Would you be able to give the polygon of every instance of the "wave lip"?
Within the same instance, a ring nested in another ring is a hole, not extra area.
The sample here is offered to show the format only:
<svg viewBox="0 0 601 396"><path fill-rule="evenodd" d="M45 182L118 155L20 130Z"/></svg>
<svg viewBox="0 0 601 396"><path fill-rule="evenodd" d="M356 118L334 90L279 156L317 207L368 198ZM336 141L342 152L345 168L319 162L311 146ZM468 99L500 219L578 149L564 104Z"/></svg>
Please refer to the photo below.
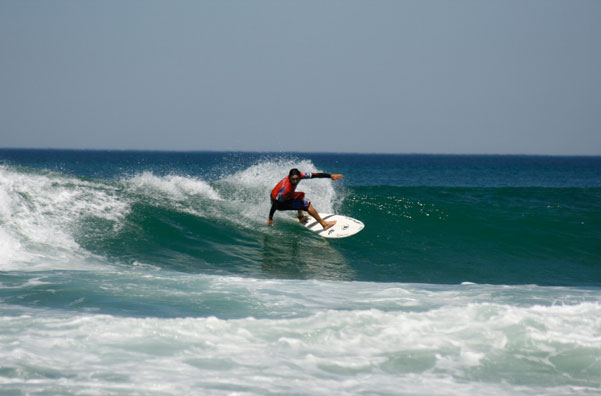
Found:
<svg viewBox="0 0 601 396"><path fill-rule="evenodd" d="M74 238L82 219L93 217L116 224L120 223L126 216L129 210L129 203L120 196L118 188L112 185L49 172L37 172L1 166L0 171L0 236L4 242L0 257L0 266L3 270L33 268L40 268L44 261L51 261L54 269L60 268L73 269L72 259L80 263L80 257L86 255Z"/></svg>
<svg viewBox="0 0 601 396"><path fill-rule="evenodd" d="M202 196L214 200L222 200L217 191L216 191L206 182L200 179L175 175L162 176L157 176L150 172L145 172L122 181L136 191L149 195L153 191L160 194L164 194L171 199L181 200L185 200L195 196Z"/></svg>

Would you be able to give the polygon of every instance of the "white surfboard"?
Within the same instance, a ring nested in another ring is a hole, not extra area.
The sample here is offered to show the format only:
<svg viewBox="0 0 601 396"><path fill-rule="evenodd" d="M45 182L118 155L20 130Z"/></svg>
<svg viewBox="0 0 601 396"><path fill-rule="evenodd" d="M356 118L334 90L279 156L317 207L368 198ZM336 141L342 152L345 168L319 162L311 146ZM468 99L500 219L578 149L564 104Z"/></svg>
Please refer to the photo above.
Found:
<svg viewBox="0 0 601 396"><path fill-rule="evenodd" d="M314 219L310 215L307 221L301 224L310 230L326 238L343 238L351 236L359 232L364 228L364 224L360 221L353 218L341 215L330 214L324 213L320 213L321 218L326 221L336 221L336 225L323 231L323 227Z"/></svg>

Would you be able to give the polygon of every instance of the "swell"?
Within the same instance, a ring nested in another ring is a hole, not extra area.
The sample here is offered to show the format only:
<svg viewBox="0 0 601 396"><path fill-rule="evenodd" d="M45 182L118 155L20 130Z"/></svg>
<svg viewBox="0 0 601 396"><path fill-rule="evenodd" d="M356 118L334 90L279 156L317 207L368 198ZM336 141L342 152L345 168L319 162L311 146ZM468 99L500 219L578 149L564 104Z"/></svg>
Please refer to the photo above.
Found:
<svg viewBox="0 0 601 396"><path fill-rule="evenodd" d="M1 269L86 269L97 260L112 265L147 265L175 271L267 277L454 284L464 282L499 284L582 285L601 286L601 215L598 204L601 200L601 188L547 188L403 187L387 186L333 187L332 183L312 182L302 186L320 211L334 211L360 219L367 226L358 236L336 241L325 240L298 226L289 214L278 213L275 228L265 226L269 205L266 192L290 164L260 163L211 182L187 175L157 176L149 172L117 180L90 179L49 172L10 167L0 167L0 238L3 242L0 254ZM311 170L312 164L306 163L303 168Z"/></svg>
<svg viewBox="0 0 601 396"><path fill-rule="evenodd" d="M318 237L300 227L286 214L278 216L278 228L266 228L266 219L269 209L268 186L272 181L255 175L264 171L253 166L210 183L197 177L182 175L160 176L147 172L117 180L91 179L18 167L2 167L0 190L0 237L3 243L0 252L0 269L5 270L32 271L43 270L92 270L91 262L112 265L143 265L183 272L222 273L261 277L352 279L352 273L339 253ZM320 208L330 209L336 195L330 183L317 183L310 187ZM271 172L278 175L291 165L284 163L271 167Z"/></svg>
<svg viewBox="0 0 601 396"><path fill-rule="evenodd" d="M412 282L455 283L465 281L484 283L588 284L599 285L601 253L601 213L597 204L601 201L601 188L472 188L450 187L405 187L376 186L352 188L341 210L361 219L368 225L362 235L366 245L352 253L358 259L368 261L370 256L375 258L371 264L388 268L393 262L399 275ZM383 274L387 271L375 271Z"/></svg>
<svg viewBox="0 0 601 396"><path fill-rule="evenodd" d="M342 194L341 213L361 219L367 228L354 238L334 242L323 240L299 227L284 215L280 215L275 230L265 226L266 210L257 202L206 199L184 208L170 202L162 205L147 198L134 203L118 233L92 225L82 235L91 236L90 229L99 228L98 236L77 241L88 250L129 263L138 261L179 271L241 274L259 277L348 279L374 281L397 281L427 283L454 283L469 282L498 284L599 285L600 237L601 216L595 205L601 197L601 189L559 188L451 188L378 186L349 188ZM246 213L250 204L259 206L251 216ZM222 194L233 186L214 186ZM195 207L203 214L188 212Z"/></svg>

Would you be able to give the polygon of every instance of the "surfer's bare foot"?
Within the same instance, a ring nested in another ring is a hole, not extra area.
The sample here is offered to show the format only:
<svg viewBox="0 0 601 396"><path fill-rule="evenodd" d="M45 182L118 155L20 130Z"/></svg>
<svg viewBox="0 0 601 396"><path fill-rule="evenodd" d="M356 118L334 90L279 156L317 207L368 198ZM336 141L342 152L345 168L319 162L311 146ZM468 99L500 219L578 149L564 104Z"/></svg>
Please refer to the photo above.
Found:
<svg viewBox="0 0 601 396"><path fill-rule="evenodd" d="M302 224L306 223L309 219L309 216L307 215L303 215L305 216L299 216L298 219L301 224Z"/></svg>
<svg viewBox="0 0 601 396"><path fill-rule="evenodd" d="M335 225L336 221L324 221L324 224L322 224L323 229L326 230L330 228Z"/></svg>

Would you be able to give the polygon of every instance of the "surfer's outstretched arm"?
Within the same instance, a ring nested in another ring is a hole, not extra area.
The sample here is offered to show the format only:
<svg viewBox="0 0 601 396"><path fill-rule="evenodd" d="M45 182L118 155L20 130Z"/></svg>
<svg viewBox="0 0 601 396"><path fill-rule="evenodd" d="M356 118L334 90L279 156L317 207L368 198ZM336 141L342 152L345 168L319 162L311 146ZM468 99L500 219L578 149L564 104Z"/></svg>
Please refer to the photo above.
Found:
<svg viewBox="0 0 601 396"><path fill-rule="evenodd" d="M320 173L311 173L311 178L330 178L335 181L339 180L339 179L343 178L343 175L342 174L338 174Z"/></svg>

